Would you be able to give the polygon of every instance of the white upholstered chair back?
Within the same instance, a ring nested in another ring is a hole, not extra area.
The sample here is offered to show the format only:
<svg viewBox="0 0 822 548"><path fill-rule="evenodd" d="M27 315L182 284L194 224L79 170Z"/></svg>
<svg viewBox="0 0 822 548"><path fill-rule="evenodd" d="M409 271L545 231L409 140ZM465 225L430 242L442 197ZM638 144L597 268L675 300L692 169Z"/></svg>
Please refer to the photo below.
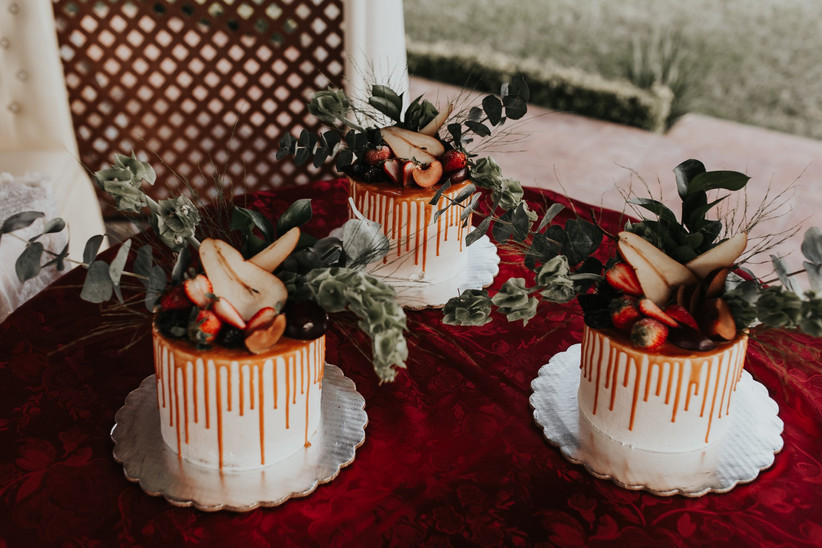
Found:
<svg viewBox="0 0 822 548"><path fill-rule="evenodd" d="M22 211L42 211L49 220L59 215L69 224L70 257L81 261L85 244L89 237L106 232L92 181L80 163L57 41L51 0L0 0L0 221ZM41 271L39 276L22 283L16 277L15 262L25 248L25 240L39 233L43 221L37 221L35 225L0 239L0 321L31 297L42 290L61 274L51 268ZM38 240L48 249L59 252L65 246L67 235L63 232L46 236Z"/></svg>
<svg viewBox="0 0 822 548"><path fill-rule="evenodd" d="M71 256L80 259L86 240L92 235L104 233L105 229L91 178L80 164L57 40L51 0L0 0L0 171L19 177L31 173L43 174L50 182L57 210L69 225Z"/></svg>

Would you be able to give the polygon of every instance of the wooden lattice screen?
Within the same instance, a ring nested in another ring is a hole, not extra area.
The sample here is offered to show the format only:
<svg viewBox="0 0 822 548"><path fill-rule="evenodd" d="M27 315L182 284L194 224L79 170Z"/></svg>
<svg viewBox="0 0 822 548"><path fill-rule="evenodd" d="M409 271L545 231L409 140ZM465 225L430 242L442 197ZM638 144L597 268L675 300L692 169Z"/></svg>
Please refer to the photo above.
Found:
<svg viewBox="0 0 822 548"><path fill-rule="evenodd" d="M82 162L94 171L110 163L116 152L127 153L134 149L142 158L150 160L159 177L153 193L157 199L179 191L187 182L202 196L214 197L214 174L220 174L237 192L273 188L334 175L333 167L296 167L291 161L274 158L283 132L320 128L304 106L313 91L343 84L342 0L54 0L56 22L72 112ZM114 211L109 207L103 211L110 217Z"/></svg>

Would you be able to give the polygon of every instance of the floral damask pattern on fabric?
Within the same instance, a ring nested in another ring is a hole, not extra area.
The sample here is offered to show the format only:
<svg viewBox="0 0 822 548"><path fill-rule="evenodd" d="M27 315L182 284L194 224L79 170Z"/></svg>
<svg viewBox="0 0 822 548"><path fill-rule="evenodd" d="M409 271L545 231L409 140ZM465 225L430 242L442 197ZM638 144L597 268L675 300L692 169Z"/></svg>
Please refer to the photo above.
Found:
<svg viewBox="0 0 822 548"><path fill-rule="evenodd" d="M219 545L264 546L553 546L620 545L690 546L703 545L822 545L819 502L822 494L822 344L807 337L778 331L753 333L747 368L777 402L785 425L783 450L757 480L725 494L710 494L699 498L663 497L621 489L568 462L543 437L529 408L530 383L551 356L580 341L582 323L576 303L539 305L538 316L524 325L497 317L483 326L464 328L442 325L442 311L409 311L409 364L394 383L379 384L368 361L369 343L354 326L356 318L343 317L329 332L327 360L341 367L366 399L369 423L354 462L335 479L306 498L242 514L226 512L208 513L173 506L127 481L111 454L110 430L127 394L153 371L146 318L121 330L77 341L93 332L103 321L103 309L79 300L80 272L74 272L15 312L0 328L0 546L64 545L139 546ZM295 198L314 197L314 216L306 231L320 237L345 221L345 182L337 181L253 196L240 205L277 215ZM527 277L508 250L501 249L502 267L493 289L511 277ZM525 189L530 203L569 202L556 194ZM597 221L611 231L623 222L617 213L597 211ZM591 208L575 203L582 215Z"/></svg>

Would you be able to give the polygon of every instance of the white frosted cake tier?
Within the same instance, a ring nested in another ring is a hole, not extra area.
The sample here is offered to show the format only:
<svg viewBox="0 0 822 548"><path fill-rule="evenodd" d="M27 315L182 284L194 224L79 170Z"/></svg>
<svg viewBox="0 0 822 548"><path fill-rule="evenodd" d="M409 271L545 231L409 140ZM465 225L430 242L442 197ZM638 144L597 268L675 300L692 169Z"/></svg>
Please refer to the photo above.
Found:
<svg viewBox="0 0 822 548"><path fill-rule="evenodd" d="M371 220L381 224L390 244L389 252L381 262L372 263L367 269L369 273L388 280L437 283L463 270L467 260L465 238L471 228L471 215L461 221L462 207L454 206L438 217L434 214L460 193L470 182L465 182L453 185L442 194L437 205L428 204L436 192L436 188L402 188L385 183L379 184L362 183L349 178L349 195L358 211ZM348 216L353 218L353 210Z"/></svg>
<svg viewBox="0 0 822 548"><path fill-rule="evenodd" d="M708 352L688 352L667 344L659 351L648 353L632 347L625 336L617 332L596 330L585 326L582 341L578 403L581 416L595 428L616 441L643 450L663 452L683 452L701 449L723 437L731 421L729 417L733 410L733 396L743 370L747 345L747 336L741 336Z"/></svg>
<svg viewBox="0 0 822 548"><path fill-rule="evenodd" d="M216 348L207 350L198 350L186 341L167 339L155 329L153 334L158 403L162 438L182 459L205 467L226 470L248 470L271 465L308 446L320 423L322 382L325 360L325 337L305 342L283 338L269 353L254 355L243 349Z"/></svg>

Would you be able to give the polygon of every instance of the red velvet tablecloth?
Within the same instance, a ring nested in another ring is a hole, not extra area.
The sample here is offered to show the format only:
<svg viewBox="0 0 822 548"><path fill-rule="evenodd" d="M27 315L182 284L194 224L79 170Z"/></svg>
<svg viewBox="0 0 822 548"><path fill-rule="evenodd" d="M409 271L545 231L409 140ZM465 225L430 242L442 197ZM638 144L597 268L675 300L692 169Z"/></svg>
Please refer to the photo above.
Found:
<svg viewBox="0 0 822 548"><path fill-rule="evenodd" d="M778 403L784 424L784 447L772 466L756 479L725 494L712 493L698 498L664 497L619 488L609 481L596 479L547 443L528 406L532 380L551 356L580 341L582 322L576 305L541 305L539 316L526 325L499 320L477 329L442 326L440 311L408 311L410 360L393 384L380 385L363 350L368 342L341 325L330 331L328 361L341 367L365 398L369 419L365 440L351 465L308 497L241 514L225 511L210 513L175 507L125 479L122 468L112 457L110 430L126 396L153 370L148 324L83 339L106 322L129 321L78 299L83 272L74 272L22 307L0 326L0 546L77 545L177 546L187 544L222 546L476 546L593 545L822 545L822 341L780 331L754 334L746 367ZM327 182L254 197L250 205L276 214L297 197L313 197L315 215L307 231L322 236L345 219L345 182ZM504 251L496 288L508 277L525 274ZM568 201L551 193L527 190L530 202ZM595 211L597 218L611 230L618 224L616 213Z"/></svg>

